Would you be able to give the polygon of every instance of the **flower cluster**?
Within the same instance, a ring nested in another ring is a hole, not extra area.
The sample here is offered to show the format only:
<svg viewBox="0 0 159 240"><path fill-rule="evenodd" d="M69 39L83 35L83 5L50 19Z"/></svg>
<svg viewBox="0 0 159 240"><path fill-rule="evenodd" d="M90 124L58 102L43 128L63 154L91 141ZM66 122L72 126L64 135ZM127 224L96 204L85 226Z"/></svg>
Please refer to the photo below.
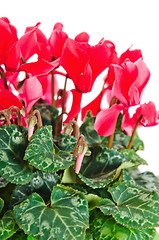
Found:
<svg viewBox="0 0 159 240"><path fill-rule="evenodd" d="M123 115L121 129L130 136L136 125L151 126L158 124L159 120L159 115L153 102L141 104L141 99L143 91L150 78L150 72L143 60L141 50L134 50L128 49L118 58L114 43L110 41L102 39L94 46L89 45L89 35L85 32L80 33L73 39L69 38L67 34L63 30L63 25L60 23L56 23L48 40L43 32L39 29L40 23L32 27L28 27L22 37L18 38L16 28L11 24L7 18L0 18L0 77L0 110L7 109L12 106L17 106L20 110L25 109L25 114L23 120L23 125L28 126L26 120L33 106L41 101L51 104L62 109L62 113L66 112L66 104L69 93L66 89L66 80L71 79L75 87L71 91L73 98L71 110L67 114L66 122L76 118L81 110L82 121L85 117L87 112L91 111L93 116L97 116L94 127L98 134L104 136L109 136L113 134L115 130L118 117L120 113ZM81 100L83 94L91 91L95 81L98 81L98 76L106 69L108 70L103 82L100 94L86 106L81 109ZM64 89L58 89L58 75L65 76L65 85ZM105 94L110 108L101 109L101 103ZM130 109L136 105L136 110L132 117L130 114ZM30 60L36 53L37 59L34 63ZM25 72L24 80L19 78L21 72ZM4 124L3 120L0 124Z"/></svg>

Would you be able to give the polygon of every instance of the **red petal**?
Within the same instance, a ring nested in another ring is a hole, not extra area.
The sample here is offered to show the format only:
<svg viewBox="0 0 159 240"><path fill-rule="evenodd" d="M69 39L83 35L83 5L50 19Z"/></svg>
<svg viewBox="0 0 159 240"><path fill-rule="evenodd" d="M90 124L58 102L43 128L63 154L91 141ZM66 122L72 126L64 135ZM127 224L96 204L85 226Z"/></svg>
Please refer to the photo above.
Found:
<svg viewBox="0 0 159 240"><path fill-rule="evenodd" d="M106 91L101 91L103 92L100 92L98 96L92 101L87 105L86 106L82 108L81 113L81 120L83 121L85 116L88 111L91 111L93 116L96 116L97 114L101 109L100 107L103 96L103 95L105 92Z"/></svg>
<svg viewBox="0 0 159 240"><path fill-rule="evenodd" d="M124 108L124 107L118 104L114 104L112 107L105 110L100 111L97 115L94 126L94 128L97 132L99 135L104 136L109 136L113 134L115 130L116 126L116 122L119 114Z"/></svg>
<svg viewBox="0 0 159 240"><path fill-rule="evenodd" d="M87 49L82 44L77 42L73 40L68 38L65 43L63 50L63 51L60 62L61 66L65 69L67 73L72 80L79 91L81 91L80 87L81 88L83 89L83 75L87 74L87 80L85 84L87 85L87 88L90 88L90 84L91 80L90 79L91 71L90 67L88 63L89 59L87 53ZM88 77L89 75L89 79ZM82 80L82 84L81 82Z"/></svg>
<svg viewBox="0 0 159 240"><path fill-rule="evenodd" d="M121 67L117 65L113 65L114 67L115 75L115 79L112 91L113 96L114 96L123 104L127 106L130 105L129 102L129 90L131 86L135 81L137 77L138 71L138 70L135 64L129 61L125 61L122 65Z"/></svg>
<svg viewBox="0 0 159 240"><path fill-rule="evenodd" d="M36 31L40 24L41 23L38 23L32 28L33 29L27 32L20 38L19 43L20 48L22 53L22 55L26 62L31 56L32 56L36 53L37 49L37 38Z"/></svg>
<svg viewBox="0 0 159 240"><path fill-rule="evenodd" d="M141 98L141 96L144 89L146 85L147 84L150 77L150 72L145 63L142 59L138 59L135 63L136 66L138 71L138 75L136 79L132 85L132 87L134 86L138 89L140 100Z"/></svg>
<svg viewBox="0 0 159 240"><path fill-rule="evenodd" d="M119 64L122 64L127 58L130 59L131 62L135 62L136 61L140 58L142 57L142 53L140 49L130 50L130 48L129 48L120 56L119 60Z"/></svg>
<svg viewBox="0 0 159 240"><path fill-rule="evenodd" d="M89 37L88 33L84 32L83 32L79 34L75 37L75 41L80 42L87 42L88 44L89 38Z"/></svg>
<svg viewBox="0 0 159 240"><path fill-rule="evenodd" d="M27 79L26 79L23 85L25 100L26 109L26 113L30 113L29 112L34 104L42 97L43 93L42 87L41 84L36 77L31 77Z"/></svg>
<svg viewBox="0 0 159 240"><path fill-rule="evenodd" d="M6 70L9 71L17 71L18 67L19 67L21 54L20 49L17 43L17 41L11 48L8 52L6 56L5 62Z"/></svg>
<svg viewBox="0 0 159 240"><path fill-rule="evenodd" d="M103 44L98 44L94 46L90 47L88 53L90 57L90 61L89 63L92 69L93 75L93 82L99 74L105 69L107 68L110 63L111 51L111 47L109 48L105 41Z"/></svg>
<svg viewBox="0 0 159 240"><path fill-rule="evenodd" d="M55 61L51 63L46 61L47 60L41 59L39 61L35 62L27 63L23 64L19 67L19 71L24 71L28 73L30 73L35 76L47 75L48 74L55 68L60 65L59 64L60 59L58 59Z"/></svg>
<svg viewBox="0 0 159 240"><path fill-rule="evenodd" d="M72 91L71 89L71 91L73 95L73 100L70 112L69 112L66 120L64 121L65 123L69 121L78 116L79 113L81 109L81 105L82 93L77 92L74 88Z"/></svg>
<svg viewBox="0 0 159 240"><path fill-rule="evenodd" d="M22 109L23 105L17 97L10 91L6 89L2 89L4 90L0 90L0 110L7 109L12 106L16 106L20 109Z"/></svg>
<svg viewBox="0 0 159 240"><path fill-rule="evenodd" d="M143 116L142 120L141 118L141 123L145 126L153 126L157 124L159 124L158 117L158 111L157 113L155 105L154 103L150 101L150 102L146 104L146 103L141 105L141 112Z"/></svg>
<svg viewBox="0 0 159 240"><path fill-rule="evenodd" d="M53 56L56 59L60 57L61 57L61 55L63 48L65 42L68 37L68 36L63 30L62 32L63 26L61 23L56 23L49 39L49 43L51 48L51 52Z"/></svg>

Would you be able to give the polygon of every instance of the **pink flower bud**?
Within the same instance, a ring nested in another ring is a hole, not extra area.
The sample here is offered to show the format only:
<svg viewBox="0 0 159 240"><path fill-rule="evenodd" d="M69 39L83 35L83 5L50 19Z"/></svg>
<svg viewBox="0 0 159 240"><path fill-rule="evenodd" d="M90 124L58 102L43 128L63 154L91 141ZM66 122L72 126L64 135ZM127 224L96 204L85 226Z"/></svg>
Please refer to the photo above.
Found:
<svg viewBox="0 0 159 240"><path fill-rule="evenodd" d="M76 166L75 171L75 173L79 173L83 159L85 153L82 153L81 155L80 151L77 156Z"/></svg>

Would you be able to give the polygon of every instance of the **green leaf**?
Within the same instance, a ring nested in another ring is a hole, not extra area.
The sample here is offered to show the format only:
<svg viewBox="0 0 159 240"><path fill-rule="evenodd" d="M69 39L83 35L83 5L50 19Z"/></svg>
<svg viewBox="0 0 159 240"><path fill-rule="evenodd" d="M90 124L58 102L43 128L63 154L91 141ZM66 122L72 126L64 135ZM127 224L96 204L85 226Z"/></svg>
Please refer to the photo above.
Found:
<svg viewBox="0 0 159 240"><path fill-rule="evenodd" d="M83 123L80 128L80 134L83 134L85 136L85 140L88 145L88 146L92 146L96 144L97 143L101 142L104 138L104 137L98 135L98 133L94 130L94 126L95 118L93 117L91 118L89 118L85 121Z"/></svg>
<svg viewBox="0 0 159 240"><path fill-rule="evenodd" d="M159 240L159 233L157 231L154 239L155 240Z"/></svg>
<svg viewBox="0 0 159 240"><path fill-rule="evenodd" d="M109 184L111 182L118 177L122 169L134 167L135 166L134 164L130 162L128 157L124 156L119 152L113 149L104 149L97 147L99 148L96 148L92 149L92 153L90 157L84 157L80 173L78 175L83 182L89 186L93 188L102 188Z"/></svg>
<svg viewBox="0 0 159 240"><path fill-rule="evenodd" d="M2 198L0 198L0 213L2 211L4 204L4 202Z"/></svg>
<svg viewBox="0 0 159 240"><path fill-rule="evenodd" d="M111 194L114 201L114 202L108 199L104 199L99 203L99 207L103 213L107 215L112 214L116 221L121 224L127 227L134 228L151 228L159 226L159 194L155 192L146 191L144 188L129 184L123 183L118 183L108 189L108 190Z"/></svg>
<svg viewBox="0 0 159 240"><path fill-rule="evenodd" d="M128 157L132 162L138 165L144 164L142 165L148 165L148 163L142 158L133 150L125 149L121 149L120 151L123 155Z"/></svg>
<svg viewBox="0 0 159 240"><path fill-rule="evenodd" d="M59 183L60 183L60 179L58 175L56 173L52 173L40 172L38 171L33 174L33 177L30 183L29 184L21 185L16 186L11 196L11 204L10 202L11 207L20 203L25 200L28 196L34 192L36 192L47 202L49 201L51 193L53 189L53 187Z"/></svg>
<svg viewBox="0 0 159 240"><path fill-rule="evenodd" d="M5 178L9 181L16 184L24 184L30 181L32 177L32 172L25 161L23 161L23 158L28 141L27 140L27 129L23 127L15 125L2 125L4 126L0 126L0 172L1 176Z"/></svg>
<svg viewBox="0 0 159 240"><path fill-rule="evenodd" d="M85 235L85 231L89 224L88 219L89 218L87 201L83 194L76 191L72 189L62 186L55 186L51 196L51 203L50 208L46 206L42 198L36 193L34 193L28 197L25 201L18 205L14 207L15 216L16 220L21 228L28 234L31 236L41 240L44 239L58 239L79 240L84 239Z"/></svg>
<svg viewBox="0 0 159 240"><path fill-rule="evenodd" d="M140 173L136 175L134 175L132 176L135 181L136 184L141 186L145 188L150 191L155 191L159 192L159 177L155 176L152 172L147 171L147 172Z"/></svg>
<svg viewBox="0 0 159 240"><path fill-rule="evenodd" d="M29 237L28 235L27 240L36 240L36 239L30 236Z"/></svg>
<svg viewBox="0 0 159 240"><path fill-rule="evenodd" d="M97 195L92 194L88 194L87 196L86 194L87 203L88 201L89 210L91 210L95 208L96 208L96 205L97 207L100 201L101 203L102 198Z"/></svg>
<svg viewBox="0 0 159 240"><path fill-rule="evenodd" d="M74 155L61 151L58 152L58 154L55 154L55 150L53 144L52 131L52 127L50 126L44 126L36 131L32 137L30 143L29 143L25 153L24 160L28 160L31 165L38 169L42 171L51 172L55 172L61 169L64 169L74 163L75 157Z"/></svg>
<svg viewBox="0 0 159 240"><path fill-rule="evenodd" d="M91 210L90 218L91 232L93 233L94 239L101 240L153 240L155 234L155 230L153 229L145 229L139 230L141 229L135 229L124 227L120 224L119 224L110 216L106 216L96 209L92 211Z"/></svg>
<svg viewBox="0 0 159 240"><path fill-rule="evenodd" d="M77 142L77 138L74 137L66 134L61 134L57 139L57 144L61 151L62 150L68 152L73 152L75 146Z"/></svg>
<svg viewBox="0 0 159 240"><path fill-rule="evenodd" d="M0 221L0 239L3 240L4 240L12 236L18 229L18 227L15 221L13 216L13 212L10 210L9 212L8 210Z"/></svg>

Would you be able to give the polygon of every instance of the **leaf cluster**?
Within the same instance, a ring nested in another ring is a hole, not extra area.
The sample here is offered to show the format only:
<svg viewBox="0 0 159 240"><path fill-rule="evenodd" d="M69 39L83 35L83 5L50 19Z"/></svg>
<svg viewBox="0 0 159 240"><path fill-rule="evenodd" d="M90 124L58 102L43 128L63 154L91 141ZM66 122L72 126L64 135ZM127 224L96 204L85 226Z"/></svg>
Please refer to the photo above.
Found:
<svg viewBox="0 0 159 240"><path fill-rule="evenodd" d="M15 125L6 125L0 126L0 213L1 217L0 224L0 239L21 240L55 240L59 239L76 240L121 240L155 240L159 239L158 234L155 228L159 226L159 178L150 172L139 173L138 166L142 164L147 164L145 160L138 155L137 151L143 149L143 143L137 135L131 150L125 149L129 141L129 137L117 127L115 132L113 145L111 149L107 149L108 138L99 136L93 127L95 118L88 117L80 127L80 133L84 135L87 144L89 148L83 160L82 167L79 174L75 174L75 170L76 157L72 153L76 144L77 139L72 136L62 134L56 138L54 134L55 121L58 115L58 111L50 108L48 112L44 107L39 105L38 107L43 113L42 115L44 127L37 129L29 142L27 136L27 128Z"/></svg>

